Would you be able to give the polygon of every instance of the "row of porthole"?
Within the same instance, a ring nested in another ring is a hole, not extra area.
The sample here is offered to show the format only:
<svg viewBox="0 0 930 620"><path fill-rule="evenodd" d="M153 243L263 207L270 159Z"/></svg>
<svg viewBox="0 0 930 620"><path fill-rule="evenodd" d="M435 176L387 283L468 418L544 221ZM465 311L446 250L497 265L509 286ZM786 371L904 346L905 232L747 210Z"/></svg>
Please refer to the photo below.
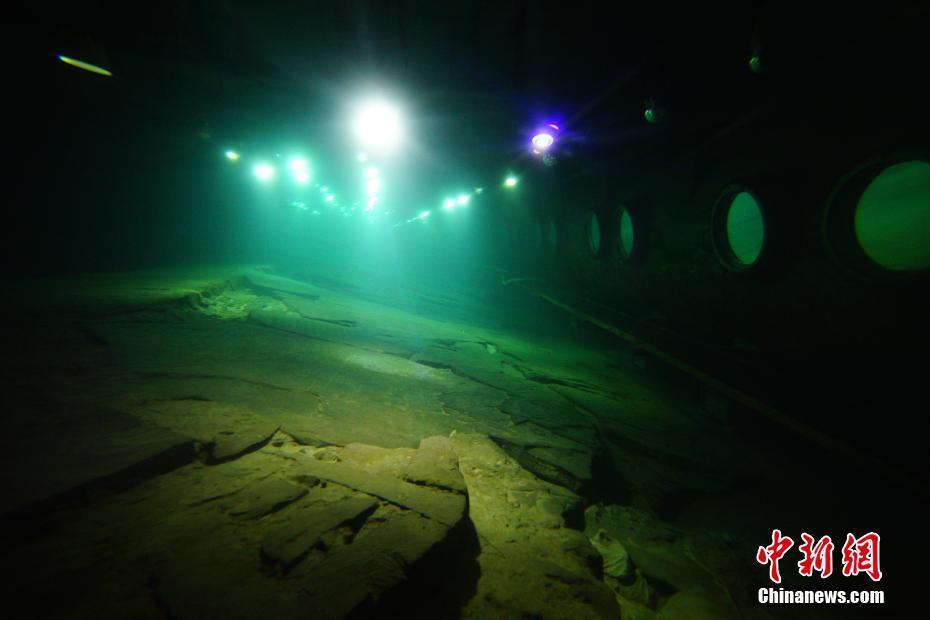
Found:
<svg viewBox="0 0 930 620"><path fill-rule="evenodd" d="M616 241L618 254L622 261L632 257L636 236L630 211L621 206L615 212L617 230ZM601 250L601 230L597 217L592 213L588 219L587 229L588 245L593 254L599 254Z"/></svg>
<svg viewBox="0 0 930 620"><path fill-rule="evenodd" d="M824 242L837 261L860 272L871 275L920 272L930 268L930 161L916 159L889 163L870 163L845 176L829 200L823 223ZM767 254L769 235L766 209L751 188L735 186L725 190L716 203L713 211L711 232L715 253L726 267L739 271L752 270ZM628 259L632 254L638 237L632 217L626 208L619 207L615 217L617 251L621 259ZM601 254L601 229L597 216L590 213L586 226L589 250L594 254ZM555 223L549 219L547 244L553 248L557 242Z"/></svg>
<svg viewBox="0 0 930 620"><path fill-rule="evenodd" d="M619 207L616 213L618 225L617 250L622 260L629 259L632 255L636 236L634 232L633 221L628 210L623 207ZM558 244L558 228L553 218L548 218L543 222L537 222L537 242L545 245L551 249L555 249ZM599 254L601 247L601 231L596 215L590 214L588 218L588 224L587 228L589 248L593 254Z"/></svg>

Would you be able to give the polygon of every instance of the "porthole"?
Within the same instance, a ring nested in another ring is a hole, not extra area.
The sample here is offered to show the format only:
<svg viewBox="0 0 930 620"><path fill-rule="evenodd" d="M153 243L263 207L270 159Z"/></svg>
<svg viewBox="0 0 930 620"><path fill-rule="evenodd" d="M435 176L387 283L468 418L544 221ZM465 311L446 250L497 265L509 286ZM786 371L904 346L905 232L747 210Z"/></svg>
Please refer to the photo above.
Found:
<svg viewBox="0 0 930 620"><path fill-rule="evenodd" d="M595 255L599 254L601 247L601 231L597 216L593 213L588 215L587 233L588 243L591 253Z"/></svg>
<svg viewBox="0 0 930 620"><path fill-rule="evenodd" d="M907 275L927 270L930 266L930 167L929 160L908 158L871 163L859 168L841 180L831 196L824 219L824 234L827 247L838 261L864 275L883 276Z"/></svg>
<svg viewBox="0 0 930 620"><path fill-rule="evenodd" d="M635 236L634 224L629 212L625 207L619 207L617 211L617 249L620 257L625 260L630 258L634 250Z"/></svg>
<svg viewBox="0 0 930 620"><path fill-rule="evenodd" d="M713 215L712 230L714 249L721 262L730 269L742 271L750 269L757 265L765 252L767 237L767 231L765 214L761 204L754 194L744 188L734 187L725 191L717 201Z"/></svg>
<svg viewBox="0 0 930 620"><path fill-rule="evenodd" d="M918 271L930 267L930 163L922 161L910 161L889 166L877 175L866 188L858 200L854 215L854 227L856 238L863 251L870 259L883 268L894 271L909 272Z"/></svg>

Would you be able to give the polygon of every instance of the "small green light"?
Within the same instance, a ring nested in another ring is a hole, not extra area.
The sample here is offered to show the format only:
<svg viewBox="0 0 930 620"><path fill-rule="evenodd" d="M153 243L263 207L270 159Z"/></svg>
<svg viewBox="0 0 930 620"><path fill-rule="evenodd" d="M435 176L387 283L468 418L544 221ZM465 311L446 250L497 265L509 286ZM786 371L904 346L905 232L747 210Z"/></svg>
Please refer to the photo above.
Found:
<svg viewBox="0 0 930 620"><path fill-rule="evenodd" d="M466 194L462 194L458 196L456 201L458 205L463 206L467 205L470 201L470 197Z"/></svg>
<svg viewBox="0 0 930 620"><path fill-rule="evenodd" d="M644 112L644 117L646 121L650 123L654 123L656 119L655 111L651 108L647 108Z"/></svg>
<svg viewBox="0 0 930 620"><path fill-rule="evenodd" d="M86 62L61 55L58 55L58 58L67 64L87 71L106 76L112 76L112 73L106 69Z"/></svg>
<svg viewBox="0 0 930 620"><path fill-rule="evenodd" d="M444 209L451 209L455 207L456 201L453 199L449 198L444 201L443 206Z"/></svg>
<svg viewBox="0 0 930 620"><path fill-rule="evenodd" d="M761 73L762 68L760 55L754 53L749 60L749 65L750 69L753 73L757 74Z"/></svg>
<svg viewBox="0 0 930 620"><path fill-rule="evenodd" d="M421 220L425 220L429 217L431 212L427 210L420 213L417 217L417 219Z"/></svg>
<svg viewBox="0 0 930 620"><path fill-rule="evenodd" d="M326 201L331 203L335 199L333 195L327 195L326 197Z"/></svg>
<svg viewBox="0 0 930 620"><path fill-rule="evenodd" d="M227 150L225 153L226 158L232 161L238 161L240 158L240 156L236 151L232 150Z"/></svg>
<svg viewBox="0 0 930 620"><path fill-rule="evenodd" d="M512 188L516 186L519 181L517 177L513 176L508 176L504 182L504 186L508 188Z"/></svg>

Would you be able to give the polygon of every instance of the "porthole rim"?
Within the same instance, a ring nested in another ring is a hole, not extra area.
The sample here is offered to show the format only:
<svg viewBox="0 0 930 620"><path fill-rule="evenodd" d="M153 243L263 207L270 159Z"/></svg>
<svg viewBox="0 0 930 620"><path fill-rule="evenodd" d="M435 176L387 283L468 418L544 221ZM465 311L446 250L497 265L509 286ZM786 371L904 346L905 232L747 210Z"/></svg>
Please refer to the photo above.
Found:
<svg viewBox="0 0 930 620"><path fill-rule="evenodd" d="M930 278L930 266L915 270L894 270L883 266L869 256L861 246L855 233L854 217L863 193L884 171L893 166L918 160L930 165L930 151L923 149L898 151L892 154L879 155L860 162L852 167L835 181L825 202L820 220L820 231L821 243L834 265L845 272L861 279L872 282L895 282L908 281L918 278ZM846 239L837 238L845 233ZM855 195L855 200L850 199L850 195Z"/></svg>
<svg viewBox="0 0 930 620"><path fill-rule="evenodd" d="M715 201L711 217L711 244L718 261L727 269L735 273L751 273L757 271L766 261L769 251L771 233L770 228L771 224L765 201L760 198L759 192L749 185L744 183L734 183L724 188L718 195ZM745 192L751 196L759 210L762 220L762 242L756 259L751 263L744 263L737 257L730 244L727 229L727 216L733 201L737 195Z"/></svg>

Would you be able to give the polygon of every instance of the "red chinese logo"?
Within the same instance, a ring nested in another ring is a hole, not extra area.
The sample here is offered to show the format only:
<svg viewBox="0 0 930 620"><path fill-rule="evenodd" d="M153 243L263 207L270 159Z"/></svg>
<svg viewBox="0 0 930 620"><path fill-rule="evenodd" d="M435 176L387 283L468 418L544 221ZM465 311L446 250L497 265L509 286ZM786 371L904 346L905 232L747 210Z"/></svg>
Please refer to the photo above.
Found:
<svg viewBox="0 0 930 620"><path fill-rule="evenodd" d="M815 570L820 573L821 578L828 578L833 573L833 553L834 545L830 536L825 536L815 543L814 537L807 533L801 533L803 542L799 547L799 551L805 556L798 562L799 572L802 576L811 576Z"/></svg>
<svg viewBox="0 0 930 620"><path fill-rule="evenodd" d="M880 564L880 536L874 531L857 538L853 533L848 533L842 549L842 576L855 576L863 573L876 582L882 579ZM833 554L835 547L831 536L824 536L819 539L805 532L801 534L802 543L797 548L803 557L797 563L800 576L809 577L818 572L821 578L826 578L833 574ZM756 559L758 563L769 566L769 579L775 583L782 583L779 562L794 545L793 539L787 536L783 536L781 530L775 529L772 533L772 540L770 545L758 548Z"/></svg>
<svg viewBox="0 0 930 620"><path fill-rule="evenodd" d="M847 538L842 550L843 565L842 572L843 576L854 576L862 572L866 574L874 581L879 581L882 576L879 558L879 549L880 537L877 533L871 532L857 539L852 533L847 534Z"/></svg>
<svg viewBox="0 0 930 620"><path fill-rule="evenodd" d="M775 583L781 583L781 578L779 567L779 561L795 543L790 537L782 537L781 531L777 529L772 532L772 543L766 547L759 547L756 558L761 565L770 564L769 571L769 578Z"/></svg>

